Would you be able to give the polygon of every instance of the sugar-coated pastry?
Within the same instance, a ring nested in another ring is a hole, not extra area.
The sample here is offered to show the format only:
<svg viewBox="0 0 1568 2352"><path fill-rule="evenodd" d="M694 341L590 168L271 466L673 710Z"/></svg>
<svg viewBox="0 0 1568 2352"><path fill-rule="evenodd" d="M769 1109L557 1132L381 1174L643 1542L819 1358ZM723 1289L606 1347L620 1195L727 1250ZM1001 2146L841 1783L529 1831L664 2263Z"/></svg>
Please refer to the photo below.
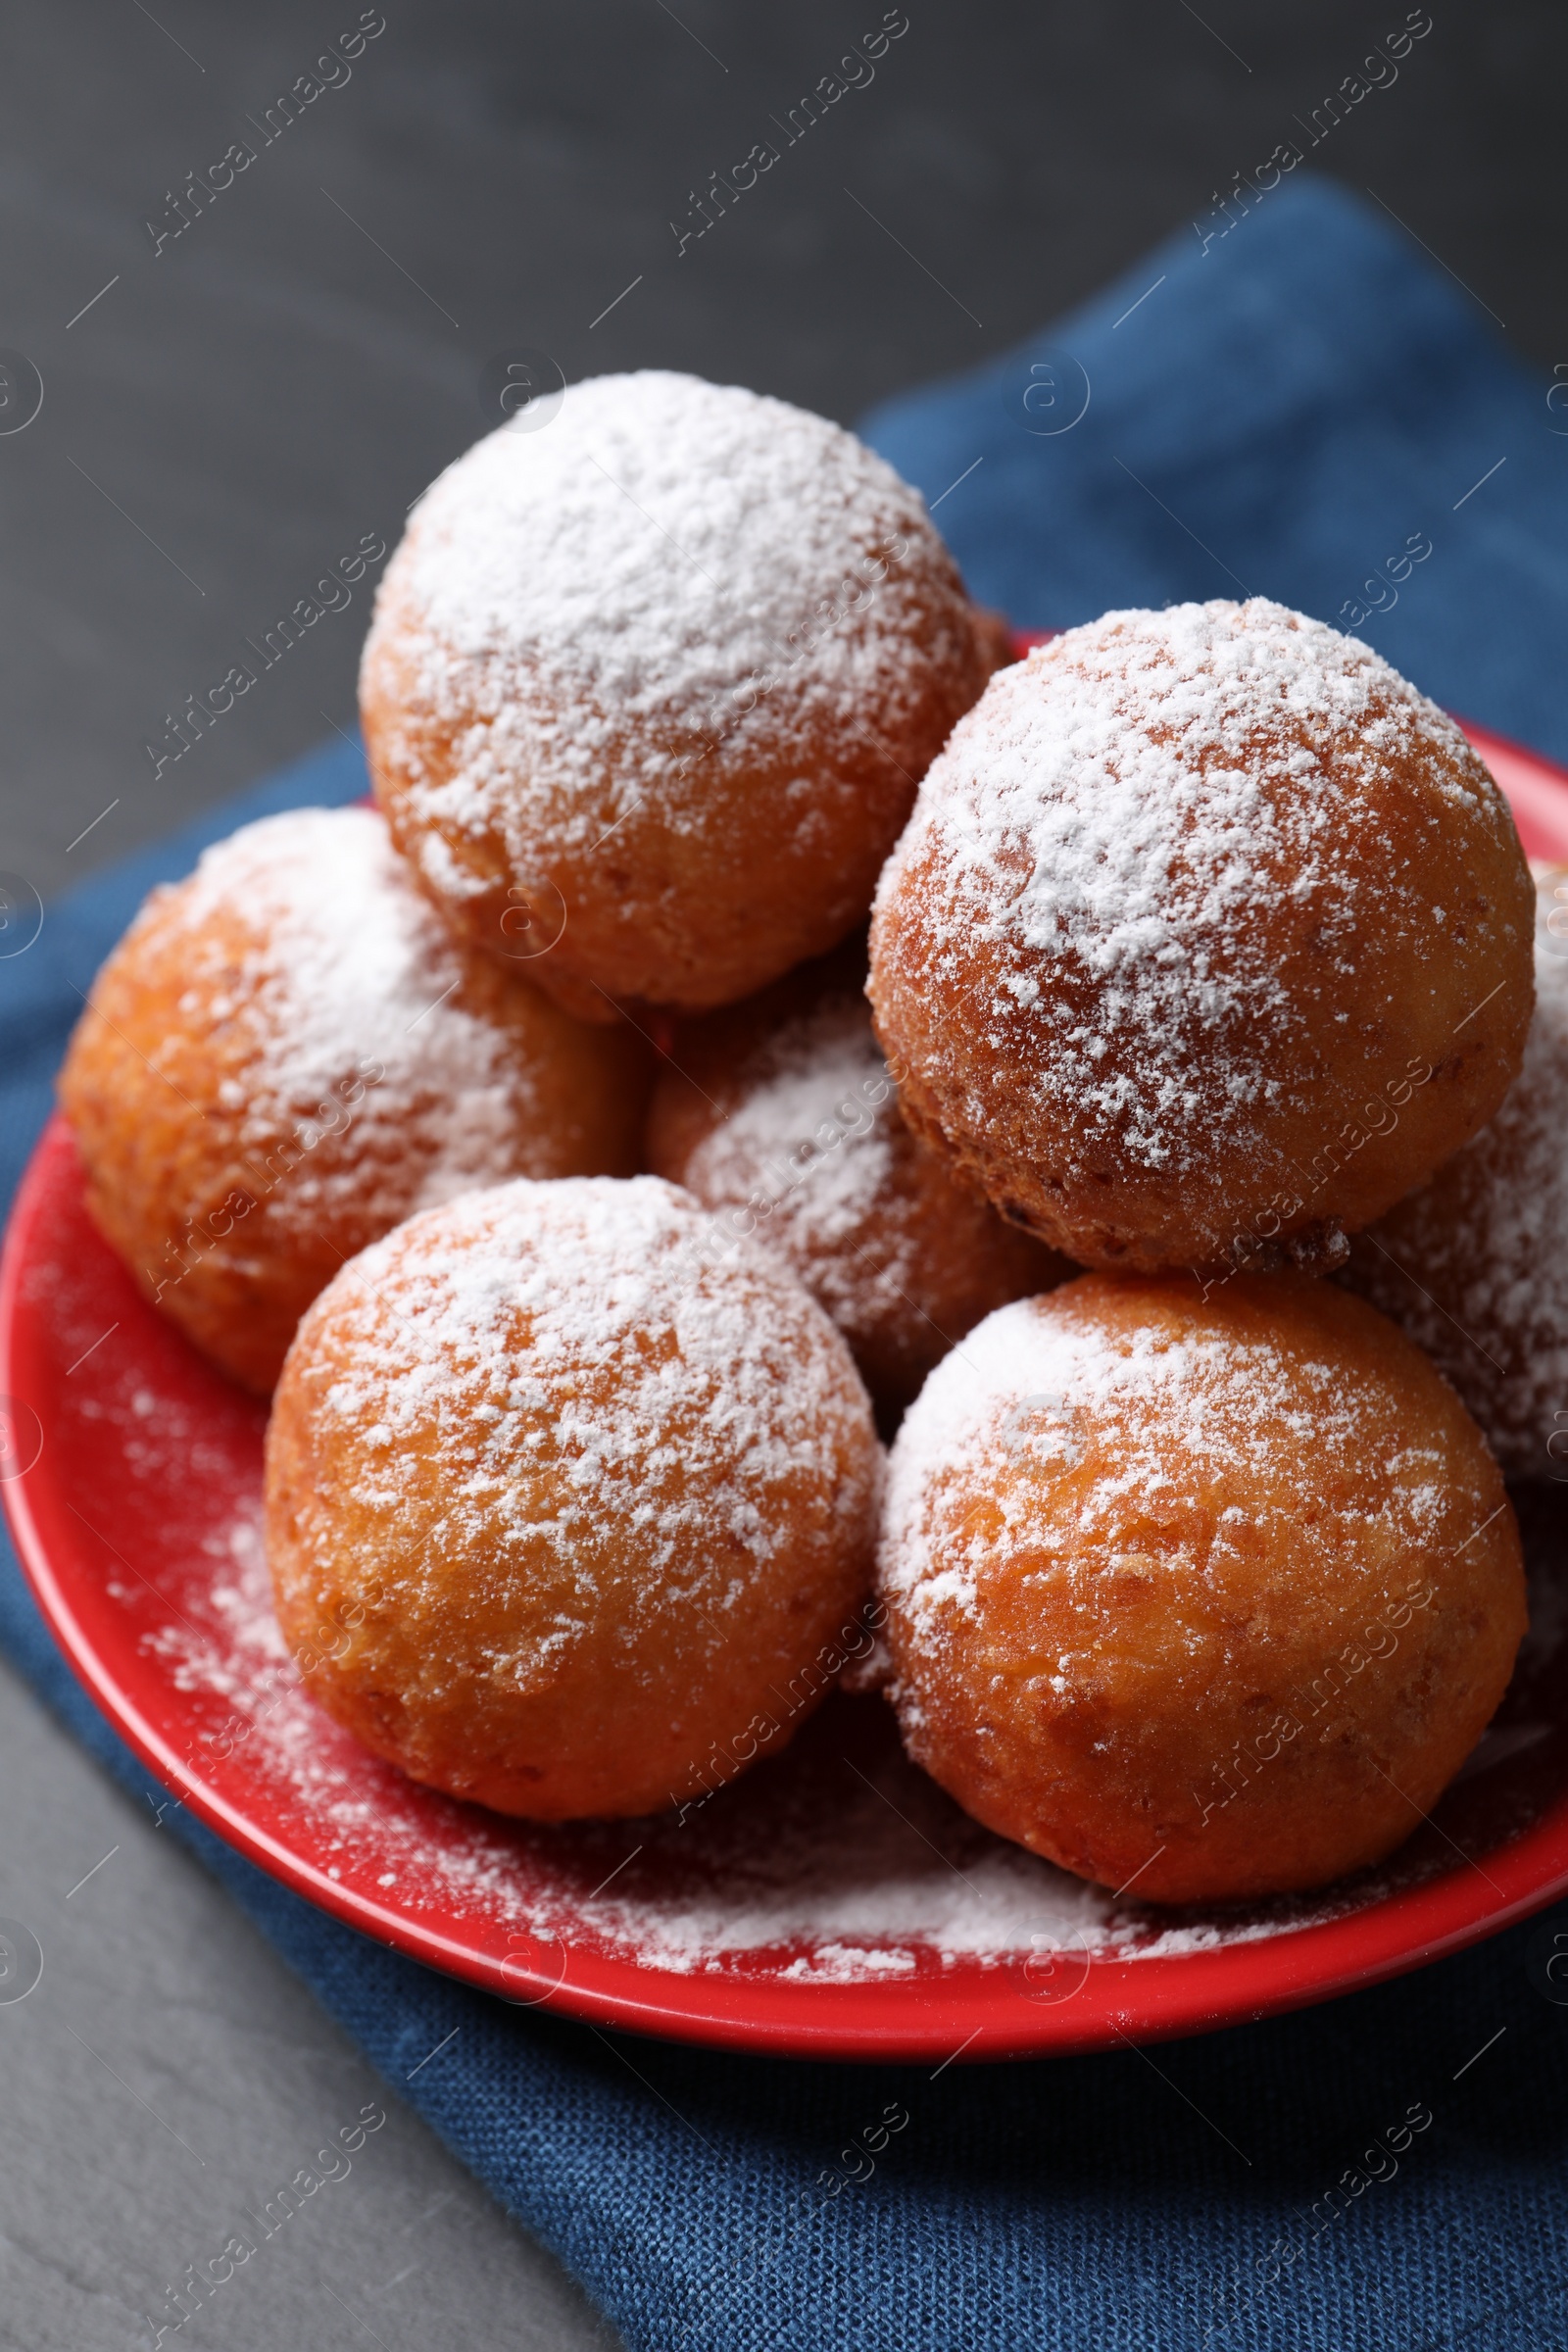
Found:
<svg viewBox="0 0 1568 2352"><path fill-rule="evenodd" d="M304 1319L278 1388L268 1441L267 1538L279 1620L313 1693L341 1724L418 1780L508 1813L545 1819L640 1814L699 1800L759 1755L776 1755L826 1690L856 1630L871 1568L881 1460L868 1401L842 1338L774 1256L751 1245L715 1263L703 1249L706 1214L687 1195L654 1177L508 1184L416 1216L343 1270Z"/></svg>
<svg viewBox="0 0 1568 2352"><path fill-rule="evenodd" d="M582 1018L604 1019L628 1001L695 1010L738 999L833 944L866 914L878 870L907 815L916 781L988 674L973 609L919 495L843 428L776 400L672 373L650 371L576 383L544 429L499 428L445 472L419 502L383 580L362 668L362 710L377 793L397 839L450 916L483 947L511 955L523 934L537 983Z"/></svg>
<svg viewBox="0 0 1568 2352"><path fill-rule="evenodd" d="M1480 1425L1505 1472L1568 1477L1568 865L1539 869L1535 1012L1519 1075L1493 1120L1422 1188L1392 1209L1355 1242L1344 1280L1401 1324L1452 1383Z"/></svg>
<svg viewBox="0 0 1568 2352"><path fill-rule="evenodd" d="M343 1262L414 1211L509 1176L617 1172L634 1167L648 1080L646 1049L633 1033L577 1024L514 973L451 937L392 848L379 813L354 808L303 809L262 820L207 851L191 879L156 891L99 974L68 1054L59 1092L86 1166L90 1211L146 1294L232 1377L261 1392L271 1388L301 1313Z"/></svg>
<svg viewBox="0 0 1568 2352"><path fill-rule="evenodd" d="M1313 1887L1387 1855L1415 1828L1481 1735L1504 1691L1527 1618L1519 1535L1495 1463L1452 1391L1397 1327L1337 1286L1286 1271L1216 1286L1206 1300L1191 1278L1090 1275L993 1315L932 1373L894 1443L880 1569L899 1717L909 1751L974 1817L1055 1863L1142 1901L1224 1900Z"/></svg>
<svg viewBox="0 0 1568 2352"><path fill-rule="evenodd" d="M986 607L975 607L974 613L976 631L988 675L1013 662L1020 658L1014 630L1004 614Z"/></svg>
<svg viewBox="0 0 1568 2352"><path fill-rule="evenodd" d="M1366 646L1264 599L1110 613L999 672L923 781L913 816L881 879L872 930L870 989L883 1047L901 1062L905 1115L975 1175L1004 1211L1081 1263L1132 1269L1334 1264L1356 1230L1424 1179L1493 1114L1518 1066L1532 1003L1530 879L1506 803L1456 726Z"/></svg>
<svg viewBox="0 0 1568 2352"><path fill-rule="evenodd" d="M917 1140L899 1112L897 1087L876 1042L864 994L864 944L858 936L828 957L805 966L745 1003L680 1025L656 1086L649 1118L647 1157L656 1171L687 1187L716 1216L718 1247L754 1233L778 1250L845 1335L874 1399L889 1412L908 1403L933 1364L982 1317L1007 1300L1047 1289L1073 1270L1064 1260L1003 1221L976 1188L956 1181L948 1162Z"/></svg>

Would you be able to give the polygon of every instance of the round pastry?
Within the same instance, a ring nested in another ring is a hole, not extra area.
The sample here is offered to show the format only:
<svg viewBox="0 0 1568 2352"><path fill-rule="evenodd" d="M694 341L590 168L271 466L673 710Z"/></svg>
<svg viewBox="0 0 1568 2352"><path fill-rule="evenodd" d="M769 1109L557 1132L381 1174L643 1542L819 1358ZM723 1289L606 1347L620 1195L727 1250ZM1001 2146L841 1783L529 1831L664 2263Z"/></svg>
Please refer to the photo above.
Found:
<svg viewBox="0 0 1568 2352"><path fill-rule="evenodd" d="M362 712L377 792L397 839L452 920L492 952L511 952L519 924L540 952L530 976L580 1017L606 1020L625 1001L696 1010L738 999L835 942L866 914L878 870L907 815L916 780L987 676L972 607L918 494L848 431L779 401L651 370L574 384L547 431L496 430L445 472L419 502L381 586L362 670Z"/></svg>
<svg viewBox="0 0 1568 2352"><path fill-rule="evenodd" d="M754 999L681 1026L656 1085L648 1126L647 1158L656 1171L688 1188L717 1218L726 1238L755 1233L778 1250L846 1337L873 1398L890 1414L910 1401L933 1365L985 1315L1008 1300L1048 1289L1073 1271L1063 1259L1001 1220L980 1192L956 1180L947 1162L917 1140L900 1115L897 1089L877 1045L864 996L864 941L858 936L831 956L800 969Z"/></svg>
<svg viewBox="0 0 1568 2352"><path fill-rule="evenodd" d="M1338 1263L1348 1231L1361 1227L1427 1176L1493 1114L1518 1066L1532 1003L1530 880L1505 801L1456 726L1363 644L1256 598L1104 615L998 673L924 780L913 817L880 882L872 932L870 992L882 1044L901 1062L905 1115L975 1175L1004 1211L1081 1263L1140 1270Z"/></svg>
<svg viewBox="0 0 1568 2352"><path fill-rule="evenodd" d="M993 609L976 606L974 610L974 621L986 671L989 675L1020 659L1015 632L1004 614Z"/></svg>
<svg viewBox="0 0 1568 2352"><path fill-rule="evenodd" d="M420 1781L508 1813L547 1820L644 1813L700 1801L758 1755L776 1755L827 1689L856 1631L871 1569L881 1459L867 1400L843 1340L774 1257L752 1247L713 1261L705 1212L676 1187L647 1178L509 1184L417 1216L343 1270L305 1317L281 1378L268 1436L267 1539L279 1621L313 1694L366 1744Z"/></svg>
<svg viewBox="0 0 1568 2352"><path fill-rule="evenodd" d="M1284 1272L1238 1278L1204 1300L1191 1279L1090 1275L994 1314L934 1371L894 1445L880 1568L900 1722L910 1753L978 1820L1064 1868L1143 1901L1226 1900L1316 1886L1386 1855L1415 1828L1479 1738L1503 1693L1527 1618L1520 1543L1498 1471L1452 1391L1399 1330L1338 1286Z"/></svg>
<svg viewBox="0 0 1568 2352"><path fill-rule="evenodd" d="M631 1031L585 1028L497 963L452 938L392 849L382 818L370 808L310 808L264 819L206 852L190 879L156 891L99 974L66 1058L59 1094L85 1162L89 1209L143 1290L230 1376L265 1394L273 1384L301 1312L345 1260L416 1210L508 1176L614 1172L634 1167L648 1073L644 1045Z"/></svg>
<svg viewBox="0 0 1568 2352"><path fill-rule="evenodd" d="M1535 1011L1519 1075L1493 1120L1430 1180L1356 1239L1344 1280L1401 1324L1454 1385L1507 1473L1568 1477L1568 865L1539 868Z"/></svg>

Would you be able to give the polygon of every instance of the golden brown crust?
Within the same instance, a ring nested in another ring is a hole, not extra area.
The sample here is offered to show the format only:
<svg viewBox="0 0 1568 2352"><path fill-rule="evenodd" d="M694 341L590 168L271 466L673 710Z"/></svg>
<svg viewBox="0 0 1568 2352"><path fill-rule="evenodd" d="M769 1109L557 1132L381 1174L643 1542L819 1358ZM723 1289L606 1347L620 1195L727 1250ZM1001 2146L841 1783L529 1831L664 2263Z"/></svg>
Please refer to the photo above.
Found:
<svg viewBox="0 0 1568 2352"><path fill-rule="evenodd" d="M466 722L427 718L418 710L397 636L398 609L389 602L367 653L362 681L362 719L378 798L398 846L447 917L480 949L504 956L516 908L538 909L555 942L528 966L531 980L579 1019L604 1023L648 1004L697 1011L743 998L800 960L822 955L864 918L881 867L908 814L917 779L984 682L978 660L954 667L939 642L929 652L931 689L906 718L867 706L863 736L823 757L750 758L744 765L712 758L695 771L701 829L673 828L659 809L641 808L617 822L619 744L610 739L597 838L578 847L540 835L516 843L516 827L500 821L448 831L416 808L410 778L450 773ZM433 832L444 844L441 873L462 869L461 893L433 881L423 851ZM804 762L812 781L808 808L799 770ZM563 706L557 722L569 728L573 714Z"/></svg>
<svg viewBox="0 0 1568 2352"><path fill-rule="evenodd" d="M909 1750L978 1820L1077 1874L1159 1902L1222 1900L1316 1886L1380 1858L1405 1838L1466 1757L1502 1696L1526 1621L1518 1531L1495 1464L1453 1393L1398 1330L1336 1286L1286 1274L1240 1278L1204 1299L1192 1281L1090 1275L990 1319L935 1375L895 1445L880 1575Z"/></svg>
<svg viewBox="0 0 1568 2352"><path fill-rule="evenodd" d="M343 1263L416 1208L462 1186L513 1175L626 1171L634 1165L650 1057L633 1032L583 1028L493 960L450 940L386 851L379 819L363 810L308 811L252 828L218 848L196 878L156 892L100 972L68 1051L59 1096L86 1166L89 1210L145 1294L231 1377L264 1394L271 1388L302 1311ZM347 900L287 915L305 863L338 858L392 965L376 960L357 982L351 968L366 932ZM304 1021L311 1031L304 1051L289 1030Z"/></svg>
<svg viewBox="0 0 1568 2352"><path fill-rule="evenodd" d="M777 1754L833 1683L821 1655L841 1664L869 1582L880 1462L867 1400L841 1339L797 1285L762 1252L711 1263L698 1205L656 1179L503 1186L412 1220L340 1276L305 1317L278 1389L268 1438L268 1546L279 1618L315 1697L368 1745L423 1782L509 1813L549 1820L641 1814L700 1800L760 1754Z"/></svg>
<svg viewBox="0 0 1568 2352"><path fill-rule="evenodd" d="M1505 803L1458 730L1362 647L1256 602L1105 616L1001 673L930 773L914 817L883 878L873 924L870 993L883 1045L903 1064L906 1116L1017 1221L1082 1263L1136 1269L1332 1262L1343 1232L1362 1226L1434 1169L1492 1114L1517 1069L1532 1004L1529 877Z"/></svg>
<svg viewBox="0 0 1568 2352"><path fill-rule="evenodd" d="M519 900L540 910L535 982L580 1018L610 1020L617 1004L701 1010L741 998L837 941L865 914L880 867L906 817L917 780L988 675L972 606L916 494L840 428L756 396L652 373L574 386L548 433L490 436L442 478L419 505L385 575L362 667L362 717L377 795L398 843L452 919L482 949L504 954Z"/></svg>

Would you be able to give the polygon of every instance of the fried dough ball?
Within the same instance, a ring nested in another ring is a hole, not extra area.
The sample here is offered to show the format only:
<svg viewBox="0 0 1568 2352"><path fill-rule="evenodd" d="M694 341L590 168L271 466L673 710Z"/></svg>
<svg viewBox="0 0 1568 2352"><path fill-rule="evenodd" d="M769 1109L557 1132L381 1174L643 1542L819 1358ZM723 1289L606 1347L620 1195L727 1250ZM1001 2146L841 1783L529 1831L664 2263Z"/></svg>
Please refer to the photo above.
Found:
<svg viewBox="0 0 1568 2352"><path fill-rule="evenodd" d="M909 1752L980 1822L1078 1875L1157 1902L1224 1900L1314 1887L1384 1856L1404 1839L1465 1759L1502 1696L1527 1618L1519 1535L1495 1464L1452 1391L1399 1330L1337 1286L1285 1272L1216 1285L1206 1300L1191 1279L1090 1275L994 1314L934 1371L893 1446L880 1570L900 1720Z"/></svg>
<svg viewBox="0 0 1568 2352"><path fill-rule="evenodd" d="M617 1172L634 1167L649 1078L647 1050L631 1031L585 1028L495 961L453 939L406 870L374 810L308 808L261 820L208 851L189 880L155 891L99 974L66 1058L59 1095L85 1163L91 1214L148 1297L231 1377L264 1394L272 1387L301 1313L345 1260L415 1211L509 1176Z"/></svg>
<svg viewBox="0 0 1568 2352"><path fill-rule="evenodd" d="M902 1063L905 1115L975 1175L1003 1211L1083 1264L1133 1270L1339 1263L1348 1231L1362 1227L1426 1177L1493 1114L1518 1066L1532 1003L1530 879L1505 801L1456 726L1364 645L1262 599L1105 614L999 672L924 780L913 817L881 880L872 930L870 992L882 1044Z"/></svg>
<svg viewBox="0 0 1568 2352"><path fill-rule="evenodd" d="M754 1247L712 1263L703 1210L674 1186L647 1178L508 1184L416 1217L341 1272L305 1318L280 1381L268 1440L267 1539L280 1624L316 1698L366 1744L420 1781L508 1813L548 1820L645 1813L701 1798L758 1755L778 1753L831 1683L869 1584L881 1463L868 1401L842 1339L785 1268Z"/></svg>
<svg viewBox="0 0 1568 2352"><path fill-rule="evenodd" d="M1508 1474L1568 1476L1568 866L1542 866L1537 876L1536 1007L1519 1075L1493 1120L1420 1190L1396 1206L1356 1241L1344 1280L1399 1323L1453 1384Z"/></svg>
<svg viewBox="0 0 1568 2352"><path fill-rule="evenodd" d="M899 1113L897 1089L877 1045L864 996L864 941L858 936L828 957L805 966L752 1000L680 1026L656 1086L647 1130L647 1161L718 1214L725 1237L754 1233L777 1250L844 1334L874 1400L890 1416L912 1399L930 1368L986 1314L1008 1300L1048 1289L1074 1270L1062 1258L1003 1222L977 1189L955 1180L948 1163L916 1139Z"/></svg>
<svg viewBox="0 0 1568 2352"><path fill-rule="evenodd" d="M976 607L973 613L987 676L1020 659L1014 629L1004 613L989 608Z"/></svg>
<svg viewBox="0 0 1568 2352"><path fill-rule="evenodd" d="M848 431L775 399L649 370L574 384L546 430L498 429L446 471L420 501L383 580L362 668L362 714L378 795L397 839L452 920L486 949L505 951L521 925L542 952L531 976L576 1015L603 1021L627 1000L694 1011L736 1000L831 946L866 914L878 871L907 815L916 781L988 674L973 607L918 494Z"/></svg>

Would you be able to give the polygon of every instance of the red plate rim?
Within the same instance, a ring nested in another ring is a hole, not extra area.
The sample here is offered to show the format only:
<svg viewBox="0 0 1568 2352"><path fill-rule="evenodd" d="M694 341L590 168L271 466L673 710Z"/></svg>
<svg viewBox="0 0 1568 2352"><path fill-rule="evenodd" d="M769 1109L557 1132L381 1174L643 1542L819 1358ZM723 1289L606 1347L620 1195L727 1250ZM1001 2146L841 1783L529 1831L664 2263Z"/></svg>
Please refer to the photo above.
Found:
<svg viewBox="0 0 1568 2352"><path fill-rule="evenodd" d="M1568 1892L1568 1794L1486 1855L1486 1873L1469 1862L1327 1920L1206 1949L1140 1958L1091 1957L1070 1999L1040 2002L1021 1991L1009 1968L960 1962L934 1976L902 1981L787 1983L761 1975L684 1974L614 1953L568 1944L564 1976L502 1963L466 1935L460 1910L442 1927L339 1884L290 1843L286 1825L238 1806L190 1768L135 1693L149 1673L130 1637L121 1652L92 1639L72 1596L75 1583L102 1577L62 1494L40 1475L48 1454L2 1489L12 1533L35 1599L73 1668L105 1716L150 1772L224 1841L274 1879L353 1928L426 1965L510 2000L633 2033L778 2056L869 2061L976 2061L1088 2051L1122 2042L1180 2037L1255 2020L1384 1982L1497 1933ZM0 1396L44 1396L52 1384L47 1314L24 1299L24 1277L37 1258L36 1237L73 1148L58 1116L40 1138L19 1190L0 1265ZM1511 800L1527 850L1568 858L1568 772L1490 730L1465 726Z"/></svg>

